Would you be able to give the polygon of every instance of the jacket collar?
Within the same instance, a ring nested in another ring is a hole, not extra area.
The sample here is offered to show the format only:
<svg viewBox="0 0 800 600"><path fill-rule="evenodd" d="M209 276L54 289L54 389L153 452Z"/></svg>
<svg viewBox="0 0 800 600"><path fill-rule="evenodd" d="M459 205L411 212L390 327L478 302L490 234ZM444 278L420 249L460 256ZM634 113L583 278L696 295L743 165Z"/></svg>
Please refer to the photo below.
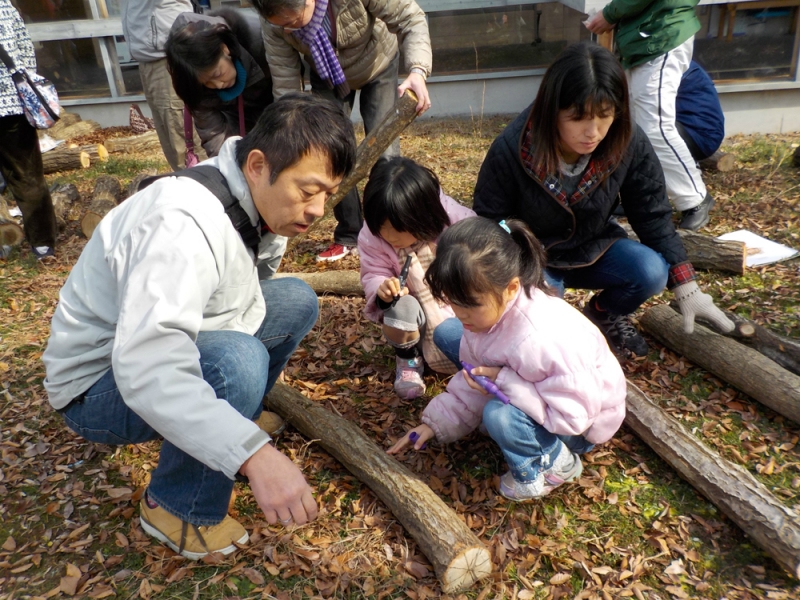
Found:
<svg viewBox="0 0 800 600"><path fill-rule="evenodd" d="M238 201L250 219L252 225L258 226L260 222L260 216L254 204L247 181L235 158L236 146L241 137L237 136L231 136L224 141L217 156L200 164L215 166L224 176L233 195Z"/></svg>

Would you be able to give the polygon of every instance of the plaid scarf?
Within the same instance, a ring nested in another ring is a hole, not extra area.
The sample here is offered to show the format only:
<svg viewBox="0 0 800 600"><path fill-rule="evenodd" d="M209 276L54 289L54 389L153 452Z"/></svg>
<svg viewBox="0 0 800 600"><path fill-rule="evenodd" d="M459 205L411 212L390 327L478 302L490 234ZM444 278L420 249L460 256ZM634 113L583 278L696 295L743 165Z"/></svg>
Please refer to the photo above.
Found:
<svg viewBox="0 0 800 600"><path fill-rule="evenodd" d="M343 98L351 92L347 83L346 78L333 48L329 34L323 25L328 5L328 0L316 0L314 13L310 22L304 27L292 33L301 42L308 46L311 52L315 68L321 79L334 89L339 97Z"/></svg>
<svg viewBox="0 0 800 600"><path fill-rule="evenodd" d="M436 244L419 241L412 246L397 251L400 267L402 267L408 254L413 256L406 284L412 296L416 298L422 308L426 318L426 325L421 333L423 357L429 366L436 372L448 374L453 374L457 372L457 367L438 349L433 341L433 331L448 317L442 311L439 303L434 299L430 290L424 280L424 276L434 259Z"/></svg>
<svg viewBox="0 0 800 600"><path fill-rule="evenodd" d="M520 155L523 166L530 176L535 180L560 203L568 208L583 200L588 194L614 170L614 165L607 161L599 161L591 158L588 165L575 191L570 198L566 196L558 173L547 173L538 160L531 152L532 144L532 122L530 119L526 125L525 130L520 146Z"/></svg>

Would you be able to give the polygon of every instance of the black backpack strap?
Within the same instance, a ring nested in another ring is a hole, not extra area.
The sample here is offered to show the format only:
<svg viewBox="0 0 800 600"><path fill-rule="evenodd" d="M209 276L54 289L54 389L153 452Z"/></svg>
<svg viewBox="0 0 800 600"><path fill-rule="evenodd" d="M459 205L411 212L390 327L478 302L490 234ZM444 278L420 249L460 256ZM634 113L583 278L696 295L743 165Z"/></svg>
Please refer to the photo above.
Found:
<svg viewBox="0 0 800 600"><path fill-rule="evenodd" d="M159 179L166 176L185 177L192 179L203 185L219 199L222 204L226 214L239 234L246 247L252 250L254 257L254 261L257 261L259 244L261 240L261 233L259 227L253 226L247 213L232 193L225 178L218 168L208 165L201 165L167 174L153 176L144 179L140 182L136 191L140 191Z"/></svg>

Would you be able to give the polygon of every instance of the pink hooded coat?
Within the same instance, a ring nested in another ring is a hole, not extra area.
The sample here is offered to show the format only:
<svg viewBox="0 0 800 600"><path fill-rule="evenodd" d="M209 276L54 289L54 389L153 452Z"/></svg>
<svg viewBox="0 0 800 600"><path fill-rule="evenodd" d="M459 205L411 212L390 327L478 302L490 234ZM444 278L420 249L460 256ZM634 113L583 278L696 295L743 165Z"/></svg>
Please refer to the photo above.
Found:
<svg viewBox="0 0 800 600"><path fill-rule="evenodd" d="M376 304L377 291L380 285L385 279L399 276L400 266L397 251L388 243L380 237L373 235L365 223L360 231L358 239L358 247L360 258L360 275L366 298L365 314L372 322L380 322L383 312ZM440 189L440 200L448 215L452 224L466 218L475 216L474 212L448 196ZM441 307L444 318L455 317L448 305ZM422 273L413 279L420 280L425 275ZM408 288L412 295L415 290Z"/></svg>
<svg viewBox="0 0 800 600"><path fill-rule="evenodd" d="M522 291L510 301L502 317L487 333L465 331L460 344L460 358L473 365L502 367L496 383L513 405L551 432L558 435L582 435L590 442L596 444L608 441L622 424L625 413L626 382L622 369L599 330L577 310L560 298L549 296L539 289L531 289L531 299ZM423 412L422 421L433 429L439 442L446 443L462 438L481 423L483 409L490 397L469 387L462 373L458 373L450 381L445 392L433 398Z"/></svg>

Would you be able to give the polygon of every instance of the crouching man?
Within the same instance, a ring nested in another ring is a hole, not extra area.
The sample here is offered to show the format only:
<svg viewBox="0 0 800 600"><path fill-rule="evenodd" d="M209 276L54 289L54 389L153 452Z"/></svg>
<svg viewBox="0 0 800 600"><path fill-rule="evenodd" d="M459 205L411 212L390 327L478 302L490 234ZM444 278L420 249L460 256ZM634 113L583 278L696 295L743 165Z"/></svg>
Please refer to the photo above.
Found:
<svg viewBox="0 0 800 600"><path fill-rule="evenodd" d="M268 523L303 524L317 517L317 504L301 471L270 443L271 437L254 422L262 412L262 401L304 336L310 331L318 315L317 297L308 286L296 279L259 280L255 262L262 236L294 236L307 230L355 162L355 139L350 121L338 106L311 95L288 95L267 108L252 131L243 138L228 138L217 157L205 162L205 177L191 177L197 168L158 179L110 212L98 226L62 289L44 359L50 404L62 415L68 427L91 442L122 445L163 438L158 464L140 506L142 529L187 558L198 559L211 552L230 553L249 538L243 526L226 514L236 474L245 475ZM235 227L235 213L228 204L245 211Z"/></svg>

